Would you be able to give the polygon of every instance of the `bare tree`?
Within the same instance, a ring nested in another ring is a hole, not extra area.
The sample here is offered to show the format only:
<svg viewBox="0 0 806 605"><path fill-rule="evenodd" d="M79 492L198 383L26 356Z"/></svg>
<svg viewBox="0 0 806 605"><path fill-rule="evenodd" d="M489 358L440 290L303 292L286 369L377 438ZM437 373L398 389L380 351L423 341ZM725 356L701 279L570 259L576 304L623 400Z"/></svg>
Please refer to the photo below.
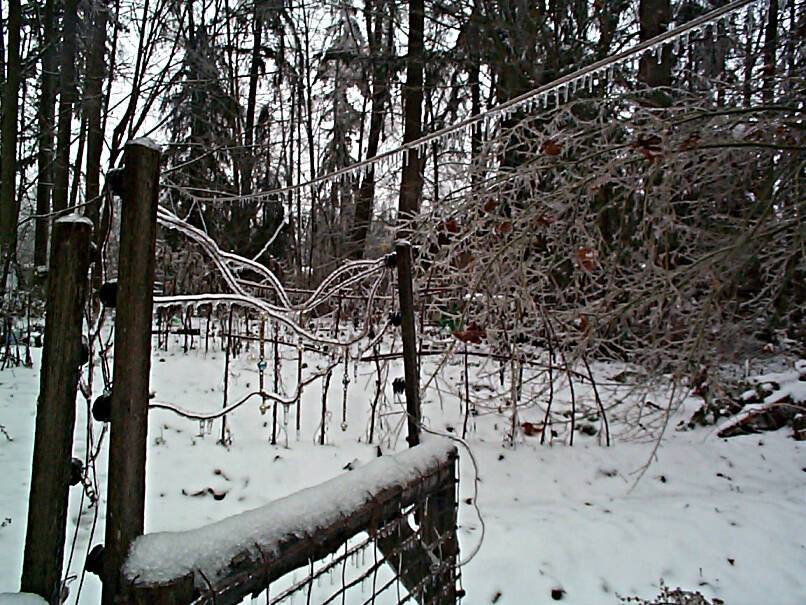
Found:
<svg viewBox="0 0 806 605"><path fill-rule="evenodd" d="M57 42L54 21L54 0L45 0L44 8L41 18L41 40L42 52L41 64L38 136L39 135L36 211L38 217L35 224L34 263L36 267L47 266L48 252L49 219L46 215L50 212L53 174L53 138L55 126L55 111L57 70L56 51Z"/></svg>
<svg viewBox="0 0 806 605"><path fill-rule="evenodd" d="M0 299L5 294L6 282L11 262L15 255L17 236L17 221L19 213L19 205L16 187L19 91L21 78L20 46L21 8L19 0L9 0L9 13L6 25L7 33L7 54L5 64L5 80L2 92L3 103L0 142L2 149L2 158L0 165L0 260L3 264L0 286Z"/></svg>

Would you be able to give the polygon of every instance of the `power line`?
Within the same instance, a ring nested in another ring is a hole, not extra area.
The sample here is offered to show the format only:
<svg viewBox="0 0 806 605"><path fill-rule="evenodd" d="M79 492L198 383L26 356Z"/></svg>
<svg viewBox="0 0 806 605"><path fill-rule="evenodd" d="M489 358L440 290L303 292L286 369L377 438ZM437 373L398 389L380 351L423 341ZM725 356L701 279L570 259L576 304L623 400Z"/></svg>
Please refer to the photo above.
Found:
<svg viewBox="0 0 806 605"><path fill-rule="evenodd" d="M429 143L442 140L453 134L469 130L473 125L501 116L505 118L527 106L545 106L552 94L559 103L562 94L566 97L580 86L590 86L594 78L640 56L647 51L656 53L659 57L664 46L686 39L692 33L702 33L705 27L735 14L763 0L738 0L707 13L691 21L627 49L595 62L478 114L423 136L409 143L348 166L301 183L244 195L234 195L224 192L209 198L195 198L201 201L216 202L235 202L279 195L330 182L345 176L350 176L381 162L394 161L414 150L419 152ZM164 186L182 190L181 186L165 183Z"/></svg>

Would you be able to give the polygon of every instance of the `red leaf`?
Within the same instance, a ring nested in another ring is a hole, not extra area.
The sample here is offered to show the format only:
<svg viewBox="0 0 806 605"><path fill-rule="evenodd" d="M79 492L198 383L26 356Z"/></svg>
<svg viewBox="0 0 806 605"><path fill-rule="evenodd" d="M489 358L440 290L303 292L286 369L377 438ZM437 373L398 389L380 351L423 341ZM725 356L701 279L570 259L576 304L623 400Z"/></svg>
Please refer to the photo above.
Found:
<svg viewBox="0 0 806 605"><path fill-rule="evenodd" d="M596 252L588 248L582 248L578 250L578 259L579 263L582 267L588 271L592 271L595 268Z"/></svg>
<svg viewBox="0 0 806 605"><path fill-rule="evenodd" d="M483 338L486 338L486 330L478 326L475 322L471 322L465 331L459 331L459 330L452 332L453 336L462 342L467 343L480 344Z"/></svg>
<svg viewBox="0 0 806 605"><path fill-rule="evenodd" d="M526 436L533 436L540 435L543 429L539 424L535 423L527 422L523 422L521 426L523 431Z"/></svg>
<svg viewBox="0 0 806 605"><path fill-rule="evenodd" d="M636 141L631 144L633 148L639 151L653 164L659 157L662 157L661 148L662 139L656 135L639 135Z"/></svg>
<svg viewBox="0 0 806 605"><path fill-rule="evenodd" d="M540 147L540 151L548 155L552 156L556 156L560 154L562 150L563 142L558 142L553 139L547 139L542 143Z"/></svg>
<svg viewBox="0 0 806 605"><path fill-rule="evenodd" d="M504 221L495 225L495 230L498 235L505 235L513 231L512 224L510 221Z"/></svg>

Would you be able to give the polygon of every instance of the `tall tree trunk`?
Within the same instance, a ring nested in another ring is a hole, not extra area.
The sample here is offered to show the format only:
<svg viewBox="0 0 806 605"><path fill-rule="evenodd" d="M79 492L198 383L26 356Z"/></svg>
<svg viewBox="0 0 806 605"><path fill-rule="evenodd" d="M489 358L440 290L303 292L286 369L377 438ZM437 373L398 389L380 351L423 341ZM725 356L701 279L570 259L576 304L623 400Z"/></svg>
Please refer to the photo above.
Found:
<svg viewBox="0 0 806 605"><path fill-rule="evenodd" d="M366 4L367 20L370 44L370 59L372 63L372 73L371 114L366 158L370 159L377 155L380 137L383 128L389 96L388 91L389 63L393 49L393 31L386 32L386 44L382 46L384 35L383 13L380 4L368 0ZM368 234L370 229L374 204L375 184L375 168L372 164L365 173L359 189L350 240L350 255L354 260L363 258ZM373 14L375 19L374 27L370 28ZM393 21L390 17L389 22L390 28ZM381 56L382 51L387 57Z"/></svg>
<svg viewBox="0 0 806 605"><path fill-rule="evenodd" d="M672 50L670 45L664 45L659 58L654 52L645 52L639 61L639 80L651 88L667 87L671 86ZM667 30L671 17L670 0L640 0L639 9L639 36L641 42L659 35ZM669 95L658 90L645 98L645 103L657 106L668 106L671 102Z"/></svg>
<svg viewBox="0 0 806 605"><path fill-rule="evenodd" d="M19 0L9 0L9 11L7 23L7 51L5 79L2 97L3 102L0 141L2 148L2 159L0 163L0 244L0 260L3 264L2 284L0 282L0 298L4 295L9 264L15 249L19 208L15 185L16 175L18 124L18 97L21 75L20 52L21 7Z"/></svg>
<svg viewBox="0 0 806 605"><path fill-rule="evenodd" d="M92 30L88 55L91 59L87 62L84 105L84 111L87 122L85 199L88 204L85 212L97 229L101 202L100 197L100 171L103 142L102 117L102 87L105 76L108 11L107 0L95 0L92 6Z"/></svg>
<svg viewBox="0 0 806 605"><path fill-rule="evenodd" d="M76 94L75 89L75 66L76 44L77 14L77 0L65 0L62 50L61 54L58 127L56 156L54 164L54 172L53 207L54 211L61 211L67 208L69 175L72 114Z"/></svg>
<svg viewBox="0 0 806 605"><path fill-rule="evenodd" d="M478 116L481 112L481 91L480 80L481 58L477 45L480 41L481 36L478 24L480 16L480 7L479 0L475 0L472 13L469 20L466 50L468 73L468 83L470 87L471 101L471 116ZM471 181L474 193L482 179L481 167L474 164L480 158L482 143L482 123L478 122L472 126L471 135Z"/></svg>
<svg viewBox="0 0 806 605"><path fill-rule="evenodd" d="M92 4L92 24L88 55L91 59L87 61L84 93L84 118L86 122L86 170L85 187L86 215L94 225L94 240L96 245L100 251L103 234L100 212L102 201L100 193L101 158L104 140L103 115L105 113L106 97L101 91L105 77L108 12L108 0L95 0ZM97 289L101 284L103 267L99 261L92 265L92 281L93 289Z"/></svg>
<svg viewBox="0 0 806 605"><path fill-rule="evenodd" d="M240 176L240 190L243 195L253 192L253 181L252 177L255 156L252 147L254 140L255 121L257 86L260 73L260 52L262 41L263 17L256 12L253 18L253 45L250 63L246 118L244 126L242 139L244 146L238 155ZM231 211L232 229L236 251L247 255L251 239L250 222L255 213L255 202L245 200L234 204Z"/></svg>
<svg viewBox="0 0 806 605"><path fill-rule="evenodd" d="M47 266L48 250L49 218L42 216L50 213L50 201L52 190L53 160L53 140L55 124L56 74L57 65L56 56L57 37L54 26L54 0L45 0L42 28L43 47L41 70L41 93L39 105L39 139L36 213L42 217L35 220L34 263L36 267Z"/></svg>
<svg viewBox="0 0 806 605"><path fill-rule="evenodd" d="M255 14L253 26L253 45L249 73L249 87L247 101L246 119L244 129L244 142L245 146L241 182L243 193L249 193L253 190L252 177L255 156L251 148L254 140L256 104L257 87L260 70L263 18L260 14Z"/></svg>
<svg viewBox="0 0 806 605"><path fill-rule="evenodd" d="M774 89L776 70L776 49L778 41L778 0L770 0L769 4L763 54L764 61L763 72L763 85L762 96L764 104L770 104L774 102Z"/></svg>
<svg viewBox="0 0 806 605"><path fill-rule="evenodd" d="M778 0L769 0L763 52L763 67L762 100L765 105L773 104L775 100L776 55L778 40ZM775 160L771 155L765 163L764 176L760 190L759 197L763 203L767 204L771 203L775 187Z"/></svg>
<svg viewBox="0 0 806 605"><path fill-rule="evenodd" d="M304 41L304 56L301 62L304 66L305 76L305 92L306 116L305 123L308 145L308 160L310 168L310 179L316 178L316 169L314 139L313 112L313 89L311 77L312 68L311 63L310 38L310 31L306 9L303 7ZM308 286L315 280L314 270L314 250L317 237L317 214L319 202L318 187L314 185L311 188L310 231L308 257ZM304 91L301 87L300 94Z"/></svg>
<svg viewBox="0 0 806 605"><path fill-rule="evenodd" d="M745 40L744 45L745 58L743 74L743 103L745 107L749 107L751 103L752 89L752 75L755 62L755 55L753 52L753 35L752 37L754 18L754 9L751 7L747 14L747 18L749 22L745 29L744 36Z"/></svg>
<svg viewBox="0 0 806 605"><path fill-rule="evenodd" d="M406 403L408 419L408 443L412 447L419 443L420 425L421 419L412 277L412 258L411 247L407 242L409 230L408 221L418 212L423 185L423 165L416 149L411 149L405 156L399 199L398 212L399 229L398 236L399 243L396 247L404 365ZM404 111L404 145L421 137L423 89L424 11L424 0L409 0L409 30L406 83L403 89Z"/></svg>

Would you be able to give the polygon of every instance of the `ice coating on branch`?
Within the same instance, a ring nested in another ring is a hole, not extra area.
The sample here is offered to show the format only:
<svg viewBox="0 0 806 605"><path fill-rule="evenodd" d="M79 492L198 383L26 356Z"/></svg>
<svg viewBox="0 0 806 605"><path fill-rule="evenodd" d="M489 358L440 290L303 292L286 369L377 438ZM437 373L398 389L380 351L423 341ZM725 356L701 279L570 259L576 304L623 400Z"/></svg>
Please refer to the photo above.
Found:
<svg viewBox="0 0 806 605"><path fill-rule="evenodd" d="M159 152L161 149L160 145L152 139L148 137L139 137L141 138L134 139L128 142L127 145L137 145L145 147Z"/></svg>
<svg viewBox="0 0 806 605"><path fill-rule="evenodd" d="M397 454L381 457L363 466L357 471L346 473L316 486L299 491L266 505L193 530L181 532L160 532L137 537L123 567L124 576L129 580L148 585L166 582L181 577L194 570L199 570L214 584L235 556L247 550L256 558L276 553L280 541L291 535L301 536L313 534L320 528L337 522L361 506L372 501L372 496L386 487L411 482L443 461L455 447L450 439L442 438L427 438L420 445ZM194 578L200 587L207 586L202 574L196 573Z"/></svg>
<svg viewBox="0 0 806 605"><path fill-rule="evenodd" d="M71 213L59 218L54 222L59 223L71 223L88 224L91 228L93 225L92 221L88 218L84 216L80 215L76 213Z"/></svg>

